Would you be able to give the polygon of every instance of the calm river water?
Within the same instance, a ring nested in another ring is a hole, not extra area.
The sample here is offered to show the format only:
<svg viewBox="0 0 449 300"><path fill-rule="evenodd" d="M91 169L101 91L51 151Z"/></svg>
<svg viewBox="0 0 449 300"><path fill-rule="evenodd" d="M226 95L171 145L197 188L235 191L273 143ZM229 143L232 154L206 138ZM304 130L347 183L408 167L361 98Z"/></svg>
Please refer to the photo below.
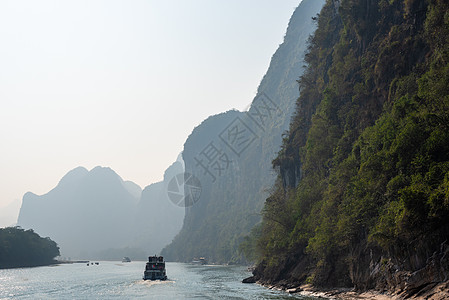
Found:
<svg viewBox="0 0 449 300"><path fill-rule="evenodd" d="M240 280L251 275L243 266L204 266L176 263L166 263L168 281L143 281L142 278L145 262L122 263L118 262L100 262L99 265L88 266L84 264L68 264L45 267L0 270L0 299L297 299L313 299L299 296L294 297L283 292L270 290L255 284L242 284Z"/></svg>

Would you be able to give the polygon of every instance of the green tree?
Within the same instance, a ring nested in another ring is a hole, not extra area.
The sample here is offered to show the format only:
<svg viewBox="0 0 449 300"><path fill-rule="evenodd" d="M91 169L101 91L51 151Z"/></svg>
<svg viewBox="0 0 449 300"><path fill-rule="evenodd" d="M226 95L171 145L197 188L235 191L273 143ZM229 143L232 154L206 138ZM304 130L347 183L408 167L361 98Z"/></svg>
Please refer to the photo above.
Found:
<svg viewBox="0 0 449 300"><path fill-rule="evenodd" d="M29 230L25 230L19 227L9 227L0 229L0 268L27 267L37 266L51 264L55 262L54 258L60 255L58 245L49 238L43 238L41 237L31 229Z"/></svg>

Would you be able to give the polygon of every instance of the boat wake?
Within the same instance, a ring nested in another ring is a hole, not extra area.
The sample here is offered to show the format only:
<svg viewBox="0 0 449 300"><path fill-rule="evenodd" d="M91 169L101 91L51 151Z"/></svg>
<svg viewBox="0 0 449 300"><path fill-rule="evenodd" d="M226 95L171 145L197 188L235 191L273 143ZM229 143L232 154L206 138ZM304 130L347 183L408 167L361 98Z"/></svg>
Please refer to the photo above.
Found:
<svg viewBox="0 0 449 300"><path fill-rule="evenodd" d="M172 280L140 280L136 282L138 284L147 286L151 286L165 284L172 284L176 282Z"/></svg>

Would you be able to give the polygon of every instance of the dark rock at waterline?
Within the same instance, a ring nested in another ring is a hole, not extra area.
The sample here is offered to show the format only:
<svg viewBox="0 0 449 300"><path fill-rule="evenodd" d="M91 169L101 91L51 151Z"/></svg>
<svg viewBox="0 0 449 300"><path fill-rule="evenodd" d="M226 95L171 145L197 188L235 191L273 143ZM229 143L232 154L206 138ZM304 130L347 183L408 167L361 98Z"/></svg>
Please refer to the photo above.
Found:
<svg viewBox="0 0 449 300"><path fill-rule="evenodd" d="M255 283L256 281L255 277L253 276L246 278L242 280L242 283Z"/></svg>
<svg viewBox="0 0 449 300"><path fill-rule="evenodd" d="M291 293L289 294L297 293L303 290L299 287L298 287L296 288L287 289L286 292Z"/></svg>

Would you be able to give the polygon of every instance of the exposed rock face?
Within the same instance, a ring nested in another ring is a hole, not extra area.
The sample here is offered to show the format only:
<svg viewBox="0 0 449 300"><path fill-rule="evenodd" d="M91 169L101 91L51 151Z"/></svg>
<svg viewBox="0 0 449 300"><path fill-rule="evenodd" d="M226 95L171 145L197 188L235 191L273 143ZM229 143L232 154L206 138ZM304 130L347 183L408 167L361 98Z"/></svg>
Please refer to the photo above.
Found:
<svg viewBox="0 0 449 300"><path fill-rule="evenodd" d="M242 280L242 283L255 283L256 281L254 277L255 276L251 276L251 277L246 278Z"/></svg>
<svg viewBox="0 0 449 300"><path fill-rule="evenodd" d="M333 293L340 293L343 289L332 290L334 287L354 287L356 292L375 291L401 299L449 299L449 246L447 240L441 244L439 249L425 259L417 255L413 255L400 261L382 256L380 249L372 248L356 249L353 254L358 258L351 261L350 274L351 281L347 282L329 281L328 285L321 287L315 286L314 290L326 290L331 289ZM259 264L253 272L254 276L244 279L248 282L257 282L266 286L274 286L287 291L304 284L310 271L310 258L305 256L295 261L284 261L279 269L267 271L264 263ZM337 272L339 270L327 271L322 274ZM413 270L412 265L419 268Z"/></svg>
<svg viewBox="0 0 449 300"><path fill-rule="evenodd" d="M434 252L431 256L424 260L418 256L413 256L408 258L409 261L397 261L373 254L373 251L370 252L369 267L365 264L366 272L356 274L352 274L352 279L357 290L374 289L380 291L384 291L405 298L427 294L436 286L443 282L447 282L449 278L449 245L444 241L440 246L439 251ZM410 269L405 267L411 263L421 267L417 269Z"/></svg>

